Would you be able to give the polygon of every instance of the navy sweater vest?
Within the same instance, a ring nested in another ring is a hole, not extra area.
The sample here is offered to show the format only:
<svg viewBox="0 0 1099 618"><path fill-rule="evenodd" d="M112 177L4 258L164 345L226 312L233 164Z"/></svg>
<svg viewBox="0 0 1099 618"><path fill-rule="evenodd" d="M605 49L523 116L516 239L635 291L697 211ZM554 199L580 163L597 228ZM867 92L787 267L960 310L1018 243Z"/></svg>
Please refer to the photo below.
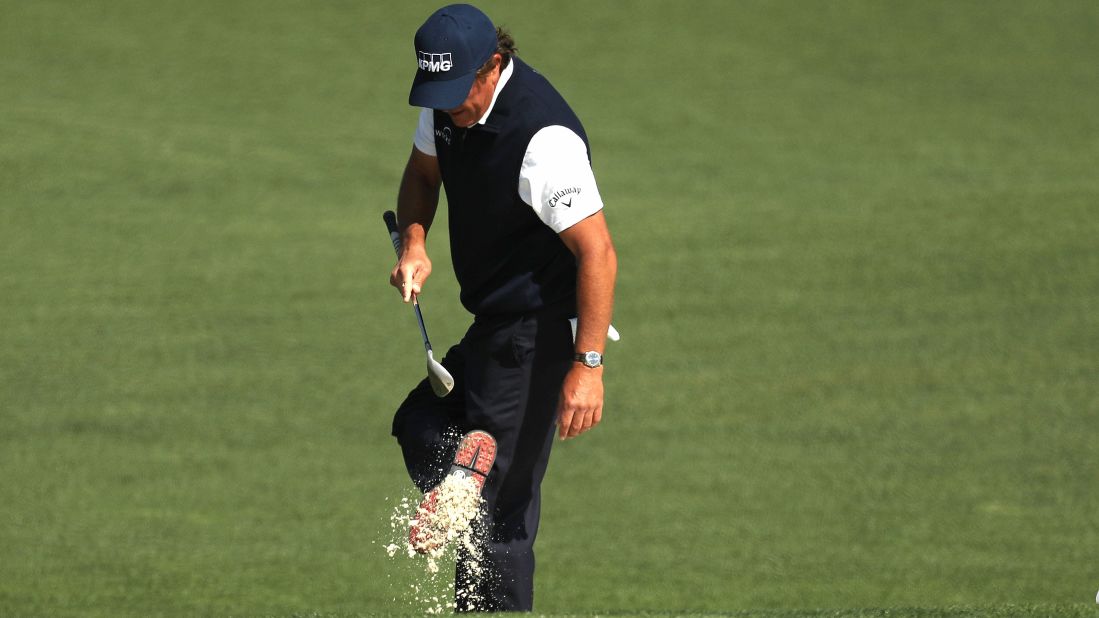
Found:
<svg viewBox="0 0 1099 618"><path fill-rule="evenodd" d="M540 129L559 124L576 132L588 144L583 126L561 96L543 76L513 56L513 74L501 90L486 124L465 129L454 126L446 112L434 112L435 145L448 204L451 254L463 306L476 316L526 314L557 303L575 302L576 266L575 258L554 231L543 223L518 193L520 170L529 141Z"/></svg>

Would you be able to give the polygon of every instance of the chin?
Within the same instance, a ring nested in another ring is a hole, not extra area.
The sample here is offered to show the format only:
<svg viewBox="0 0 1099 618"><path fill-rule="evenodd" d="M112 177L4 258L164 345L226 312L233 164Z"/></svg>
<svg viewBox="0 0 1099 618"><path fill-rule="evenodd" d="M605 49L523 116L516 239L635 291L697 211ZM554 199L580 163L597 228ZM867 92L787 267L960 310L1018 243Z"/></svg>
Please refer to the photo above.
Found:
<svg viewBox="0 0 1099 618"><path fill-rule="evenodd" d="M464 110L457 113L448 112L449 115L454 125L463 128L468 128L476 123L476 119L473 114L472 114Z"/></svg>

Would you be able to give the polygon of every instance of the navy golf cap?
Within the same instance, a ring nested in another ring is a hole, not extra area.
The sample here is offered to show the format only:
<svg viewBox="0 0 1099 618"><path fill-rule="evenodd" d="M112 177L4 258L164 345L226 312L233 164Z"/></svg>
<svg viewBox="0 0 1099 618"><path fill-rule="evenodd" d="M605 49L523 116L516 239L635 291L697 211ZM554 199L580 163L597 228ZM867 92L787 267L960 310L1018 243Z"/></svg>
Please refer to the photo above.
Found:
<svg viewBox="0 0 1099 618"><path fill-rule="evenodd" d="M467 97L479 68L487 62L497 48L496 30L490 19L478 9L468 4L454 4L439 9L428 18L415 34L415 47L418 67L409 96L409 105L442 110L457 108Z"/></svg>

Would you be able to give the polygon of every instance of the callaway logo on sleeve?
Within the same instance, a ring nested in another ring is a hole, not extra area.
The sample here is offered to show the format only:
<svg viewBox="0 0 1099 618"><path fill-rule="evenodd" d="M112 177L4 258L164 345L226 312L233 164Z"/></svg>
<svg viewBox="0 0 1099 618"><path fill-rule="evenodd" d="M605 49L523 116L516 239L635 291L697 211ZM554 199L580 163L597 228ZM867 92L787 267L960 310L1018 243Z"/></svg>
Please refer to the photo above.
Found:
<svg viewBox="0 0 1099 618"><path fill-rule="evenodd" d="M603 205L588 158L587 148L583 140L572 130L563 126L556 125L540 129L529 142L520 173L519 192L524 202L530 205L543 222L558 233L602 209Z"/></svg>

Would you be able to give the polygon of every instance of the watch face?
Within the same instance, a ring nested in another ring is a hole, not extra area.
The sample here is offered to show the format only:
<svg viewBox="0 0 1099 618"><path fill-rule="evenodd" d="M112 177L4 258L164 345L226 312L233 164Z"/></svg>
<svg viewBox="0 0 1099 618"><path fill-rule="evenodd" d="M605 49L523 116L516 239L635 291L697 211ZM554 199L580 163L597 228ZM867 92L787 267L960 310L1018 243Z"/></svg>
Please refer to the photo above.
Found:
<svg viewBox="0 0 1099 618"><path fill-rule="evenodd" d="M594 351L590 351L585 353L585 358L584 363L588 366L593 368L599 366L602 360L600 354Z"/></svg>

